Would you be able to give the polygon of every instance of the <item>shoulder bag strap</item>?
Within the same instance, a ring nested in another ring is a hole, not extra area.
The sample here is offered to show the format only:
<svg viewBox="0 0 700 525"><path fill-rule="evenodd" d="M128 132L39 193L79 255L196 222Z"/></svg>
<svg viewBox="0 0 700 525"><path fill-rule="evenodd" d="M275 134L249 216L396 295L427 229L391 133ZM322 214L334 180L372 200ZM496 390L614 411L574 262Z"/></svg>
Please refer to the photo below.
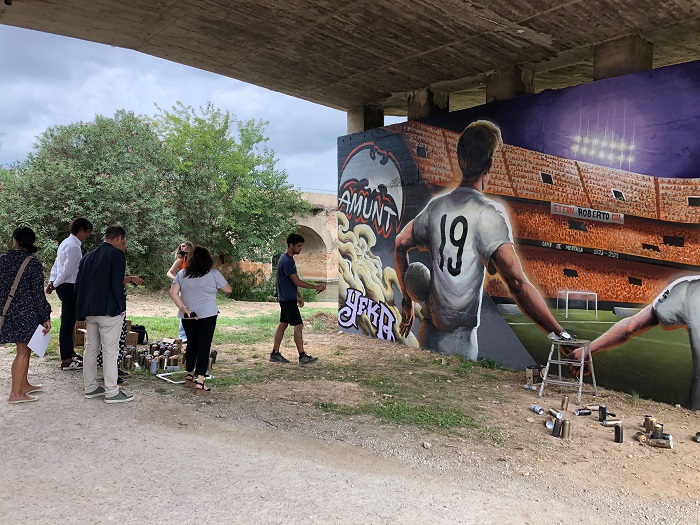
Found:
<svg viewBox="0 0 700 525"><path fill-rule="evenodd" d="M15 278L10 290L5 304L2 312L2 316L3 320L8 310L13 298L17 288L22 275L26 267L31 260L31 256L27 256L21 265Z"/></svg>

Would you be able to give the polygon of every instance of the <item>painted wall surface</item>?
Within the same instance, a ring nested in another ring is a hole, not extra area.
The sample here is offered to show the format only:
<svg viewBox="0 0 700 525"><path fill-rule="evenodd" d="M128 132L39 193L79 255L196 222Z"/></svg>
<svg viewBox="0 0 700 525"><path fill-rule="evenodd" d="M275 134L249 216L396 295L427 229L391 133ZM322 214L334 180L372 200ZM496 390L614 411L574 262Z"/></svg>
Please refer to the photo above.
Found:
<svg viewBox="0 0 700 525"><path fill-rule="evenodd" d="M625 316L651 304L649 329L594 357L596 377L600 385L631 391L660 400L700 406L700 281L691 277L700 275L700 174L697 167L700 148L700 61L483 106L343 137L338 140L339 325L344 330L473 359L484 357L518 369L545 360L550 348L546 334L514 304L510 288L488 258L495 246L512 242L526 275L555 313L557 321L580 338L591 340L624 327ZM463 189L455 144L466 125L483 118L500 126L505 145L495 154L484 193L476 195ZM400 246L408 234L412 242L404 278L409 301L403 307L416 316L409 329L402 314L402 296L397 272L397 236ZM680 287L670 288L679 277L691 279Z"/></svg>

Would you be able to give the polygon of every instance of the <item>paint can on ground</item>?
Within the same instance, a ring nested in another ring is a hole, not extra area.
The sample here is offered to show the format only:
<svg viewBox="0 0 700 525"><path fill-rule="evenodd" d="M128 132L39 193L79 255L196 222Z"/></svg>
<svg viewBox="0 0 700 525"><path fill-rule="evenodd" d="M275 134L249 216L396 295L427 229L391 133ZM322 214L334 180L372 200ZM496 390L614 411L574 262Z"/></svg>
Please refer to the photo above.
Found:
<svg viewBox="0 0 700 525"><path fill-rule="evenodd" d="M615 443L623 443L623 426L622 424L618 424L614 426L614 439Z"/></svg>
<svg viewBox="0 0 700 525"><path fill-rule="evenodd" d="M582 416L591 415L591 410L587 408L579 408L581 409L576 409L574 410L574 414L577 416Z"/></svg>
<svg viewBox="0 0 700 525"><path fill-rule="evenodd" d="M600 406L599 404L599 420L600 422L604 422L606 420L607 416L607 410L606 405L601 404Z"/></svg>
<svg viewBox="0 0 700 525"><path fill-rule="evenodd" d="M570 435L570 421L567 419L563 419L562 422L561 438L564 439L569 439Z"/></svg>
<svg viewBox="0 0 700 525"><path fill-rule="evenodd" d="M555 418L553 427L552 432L552 436L557 438L561 438L562 428L562 419L560 418Z"/></svg>
<svg viewBox="0 0 700 525"><path fill-rule="evenodd" d="M663 429L663 424L660 424L656 423L653 430L653 436L651 436L655 439L662 439Z"/></svg>
<svg viewBox="0 0 700 525"><path fill-rule="evenodd" d="M649 439L648 444L651 446L659 448L664 448L673 449L673 439L671 435L669 439L659 439L653 438Z"/></svg>
<svg viewBox="0 0 700 525"><path fill-rule="evenodd" d="M555 418L560 419L564 418L563 417L563 414L559 411L555 410L557 409L549 408L551 409L548 409L549 414Z"/></svg>
<svg viewBox="0 0 700 525"><path fill-rule="evenodd" d="M561 410L564 411L568 411L569 401L569 396L567 395L563 395L562 397L561 406Z"/></svg>
<svg viewBox="0 0 700 525"><path fill-rule="evenodd" d="M699 443L700 443L700 432L699 432L695 434L695 436L694 440Z"/></svg>
<svg viewBox="0 0 700 525"><path fill-rule="evenodd" d="M554 427L554 419L550 417L548 417L545 422L545 426L548 430L552 430Z"/></svg>
<svg viewBox="0 0 700 525"><path fill-rule="evenodd" d="M615 419L607 419L601 423L605 427L614 427L614 426L622 423L621 420Z"/></svg>
<svg viewBox="0 0 700 525"><path fill-rule="evenodd" d="M536 404L534 404L531 406L531 410L536 413L540 415L543 415L544 413L544 409L540 406Z"/></svg>
<svg viewBox="0 0 700 525"><path fill-rule="evenodd" d="M647 443L649 439L648 435L644 432L640 431L636 433L635 438L641 443L647 444L645 443Z"/></svg>

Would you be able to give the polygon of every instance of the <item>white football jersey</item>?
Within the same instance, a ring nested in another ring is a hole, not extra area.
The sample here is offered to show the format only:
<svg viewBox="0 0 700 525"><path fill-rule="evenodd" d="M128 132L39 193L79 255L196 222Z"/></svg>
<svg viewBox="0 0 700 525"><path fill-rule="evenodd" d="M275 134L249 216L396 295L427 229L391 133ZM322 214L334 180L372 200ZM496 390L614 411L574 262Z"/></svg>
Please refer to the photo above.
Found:
<svg viewBox="0 0 700 525"><path fill-rule="evenodd" d="M700 276L689 276L678 279L669 285L652 303L652 307L661 324L665 326L683 325L700 330Z"/></svg>
<svg viewBox="0 0 700 525"><path fill-rule="evenodd" d="M440 331L451 332L460 327L474 328L478 326L481 301L486 265L497 248L503 244L513 242L511 227L504 206L485 197L478 191L471 188L460 187L447 194L433 198L414 220L413 233L416 244L430 250L432 262L431 286L423 312Z"/></svg>

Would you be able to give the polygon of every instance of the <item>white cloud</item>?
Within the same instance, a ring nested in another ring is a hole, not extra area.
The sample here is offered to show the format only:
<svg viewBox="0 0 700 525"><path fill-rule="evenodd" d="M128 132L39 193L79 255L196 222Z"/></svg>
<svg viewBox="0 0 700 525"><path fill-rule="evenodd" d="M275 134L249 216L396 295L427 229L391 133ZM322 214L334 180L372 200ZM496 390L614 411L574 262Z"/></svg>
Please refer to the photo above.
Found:
<svg viewBox="0 0 700 525"><path fill-rule="evenodd" d="M50 126L90 120L97 114L109 116L119 109L131 110L138 114L153 115L156 111L154 103L166 109L179 102L198 108L210 101L216 106L233 114L241 120L255 119L269 122L266 132L271 147L279 160L278 167L288 173L290 183L299 187L334 191L337 183L336 138L346 133L346 117L345 113L210 73L124 49L0 25L0 48L11 52L0 53L0 134L0 164L6 165L24 158L31 150L36 136Z"/></svg>

